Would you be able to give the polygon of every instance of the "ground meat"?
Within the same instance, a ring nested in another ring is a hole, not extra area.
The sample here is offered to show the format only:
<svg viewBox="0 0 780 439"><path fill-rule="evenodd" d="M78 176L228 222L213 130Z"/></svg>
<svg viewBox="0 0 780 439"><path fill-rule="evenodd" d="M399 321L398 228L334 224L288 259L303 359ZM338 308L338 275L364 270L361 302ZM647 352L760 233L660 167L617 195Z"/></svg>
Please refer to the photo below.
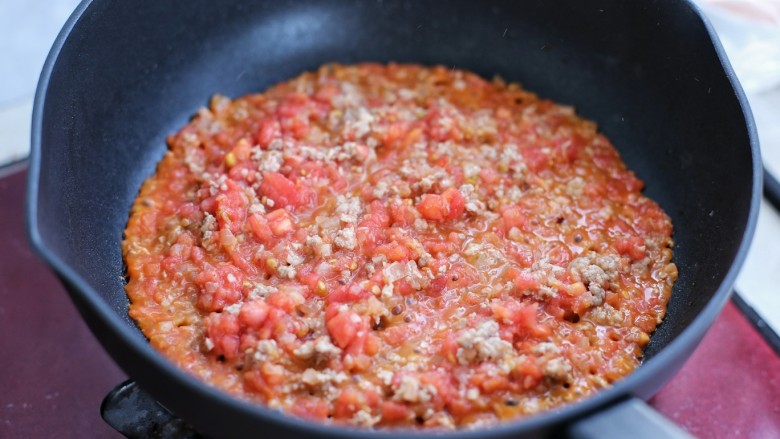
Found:
<svg viewBox="0 0 780 439"><path fill-rule="evenodd" d="M334 244L338 247L348 250L354 250L357 245L357 241L355 231L353 227L347 227L342 229L337 232L334 238Z"/></svg>
<svg viewBox="0 0 780 439"><path fill-rule="evenodd" d="M420 379L410 374L403 374L398 377L398 384L393 386L395 393L394 397L399 400L413 403L418 402L426 403L430 401L437 391L435 387L428 385L421 384Z"/></svg>
<svg viewBox="0 0 780 439"><path fill-rule="evenodd" d="M571 371L572 373L572 367L566 358L558 357L550 360L545 363L542 369L544 376L555 381L564 382L571 382L572 378Z"/></svg>
<svg viewBox="0 0 780 439"><path fill-rule="evenodd" d="M302 360L308 360L313 359L318 362L340 355L341 350L333 344L327 336L322 336L318 338L319 339L306 341L297 348L293 352L296 357Z"/></svg>
<svg viewBox="0 0 780 439"><path fill-rule="evenodd" d="M495 361L506 357L513 354L514 350L512 344L500 338L499 333L499 324L494 320L489 320L482 323L476 328L463 331L457 339L458 349L456 354L460 364L465 365L487 361Z"/></svg>
<svg viewBox="0 0 780 439"><path fill-rule="evenodd" d="M573 260L569 265L569 269L576 280L583 282L588 289L590 296L585 302L588 307L599 306L604 302L606 291L610 286L610 281L614 281L617 275L619 266L618 257L614 255L600 255L593 253L588 253L586 256L580 257Z"/></svg>
<svg viewBox="0 0 780 439"><path fill-rule="evenodd" d="M238 397L326 424L339 423L368 428L472 429L535 414L587 396L630 373L641 362L642 350L662 316L678 272L672 260L671 222L663 211L640 193L642 183L625 166L609 141L571 108L555 104L497 78L493 81L450 67L364 64L355 66L328 65L257 94L234 99L218 96L167 142L171 148L133 206L123 245L129 279L130 314L155 348L191 374Z"/></svg>

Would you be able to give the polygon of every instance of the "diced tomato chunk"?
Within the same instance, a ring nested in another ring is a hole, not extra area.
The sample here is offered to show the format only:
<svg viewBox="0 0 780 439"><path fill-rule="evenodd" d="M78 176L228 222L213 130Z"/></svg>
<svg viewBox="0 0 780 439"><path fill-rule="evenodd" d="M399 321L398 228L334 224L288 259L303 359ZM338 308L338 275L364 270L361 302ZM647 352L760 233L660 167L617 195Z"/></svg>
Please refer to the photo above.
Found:
<svg viewBox="0 0 780 439"><path fill-rule="evenodd" d="M385 131L383 141L387 145L392 145L400 139L401 139L405 136L409 129L408 123L399 121L390 124Z"/></svg>
<svg viewBox="0 0 780 439"><path fill-rule="evenodd" d="M401 403L393 401L386 401L381 404L382 419L387 422L395 422L409 420L413 415L412 410L407 406Z"/></svg>
<svg viewBox="0 0 780 439"><path fill-rule="evenodd" d="M393 242L380 246L376 249L376 253L385 255L389 261L407 261L411 256L411 250L406 246L401 243L397 242Z"/></svg>
<svg viewBox="0 0 780 439"><path fill-rule="evenodd" d="M290 410L292 414L305 418L316 420L324 420L328 415L330 410L328 404L321 399L310 397L302 397L297 399Z"/></svg>
<svg viewBox="0 0 780 439"><path fill-rule="evenodd" d="M283 208L287 206L295 207L309 206L314 202L315 196L311 189L297 184L278 172L265 172L260 188L263 194L269 198L274 202L273 208Z"/></svg>
<svg viewBox="0 0 780 439"><path fill-rule="evenodd" d="M524 231L529 221L528 217L523 213L520 207L515 206L504 209L501 214L505 226L505 230L508 232L512 227L516 227Z"/></svg>
<svg viewBox="0 0 780 439"><path fill-rule="evenodd" d="M500 178L499 174L495 170L491 168L485 168L480 171L479 174L480 179L487 184L494 184L498 182Z"/></svg>
<svg viewBox="0 0 780 439"><path fill-rule="evenodd" d="M328 296L329 302L333 304L344 303L351 303L356 302L369 296L369 292L364 289L359 285L353 283L338 288Z"/></svg>
<svg viewBox="0 0 780 439"><path fill-rule="evenodd" d="M392 326L381 331L379 335L384 341L392 346L399 346L408 340L411 336L407 328L403 325L398 325L396 326Z"/></svg>
<svg viewBox="0 0 780 439"><path fill-rule="evenodd" d="M454 219L461 215L465 209L465 199L457 189L451 188L444 191L441 195L433 194L427 194L423 195L420 202L417 206L417 209L424 218L434 221L441 221L449 219Z"/></svg>
<svg viewBox="0 0 780 439"><path fill-rule="evenodd" d="M216 196L215 200L216 204L216 217L220 228L229 228L233 233L237 233L243 226L246 216L246 211L248 200L246 195L241 187L231 179L226 182L227 190L222 192Z"/></svg>
<svg viewBox="0 0 780 439"><path fill-rule="evenodd" d="M480 386L484 392L488 393L492 393L500 390L504 390L509 387L509 383L508 379L504 376L497 375L486 377L480 384Z"/></svg>
<svg viewBox="0 0 780 439"><path fill-rule="evenodd" d="M352 388L344 388L335 401L334 418L344 419L351 418L356 412L362 408L364 402L360 392Z"/></svg>
<svg viewBox="0 0 780 439"><path fill-rule="evenodd" d="M206 332L209 339L213 345L213 352L217 355L222 355L228 359L232 359L238 356L240 326L237 317L228 313L214 313L207 316L205 322Z"/></svg>
<svg viewBox="0 0 780 439"><path fill-rule="evenodd" d="M445 217L445 207L441 196L434 194L425 194L417 206L418 210L424 218L436 221L442 221Z"/></svg>
<svg viewBox="0 0 780 439"><path fill-rule="evenodd" d="M229 154L232 154L232 159L238 162L244 161L250 158L251 149L251 145L246 138L242 138L234 147ZM228 161L227 157L225 161Z"/></svg>
<svg viewBox="0 0 780 439"><path fill-rule="evenodd" d="M200 287L201 291L198 300L198 306L205 311L221 311L224 307L237 302L243 298L243 283L245 276L243 272L236 267L230 266L222 266L205 270L199 273L195 278L195 283Z"/></svg>
<svg viewBox="0 0 780 439"><path fill-rule="evenodd" d="M465 208L465 199L461 193L457 189L451 188L446 190L441 194L447 207L447 213L446 217L450 219L454 219L460 216L464 212Z"/></svg>
<svg viewBox="0 0 780 439"><path fill-rule="evenodd" d="M543 149L539 147L529 147L521 150L525 162L529 169L537 172L547 168L551 165L551 160L549 155L541 150Z"/></svg>
<svg viewBox="0 0 780 439"><path fill-rule="evenodd" d="M621 254L625 254L634 261L640 261L646 257L646 247L643 240L635 235L616 241L614 245L617 251Z"/></svg>
<svg viewBox="0 0 780 439"><path fill-rule="evenodd" d="M543 375L538 365L534 361L527 357L525 360L518 363L512 373L513 378L514 378L521 382L523 388L528 389L535 387L541 382Z"/></svg>
<svg viewBox="0 0 780 439"><path fill-rule="evenodd" d="M507 278L511 280L516 288L521 292L532 291L537 291L541 285L537 277L534 273L526 271L522 271L514 269L507 270Z"/></svg>
<svg viewBox="0 0 780 439"><path fill-rule="evenodd" d="M239 314L239 321L245 325L257 329L261 327L268 315L268 305L262 300L255 300L244 303Z"/></svg>
<svg viewBox="0 0 780 439"><path fill-rule="evenodd" d="M291 216L285 209L278 209L267 214L266 217L270 231L276 236L282 237L295 229L295 225Z"/></svg>
<svg viewBox="0 0 780 439"><path fill-rule="evenodd" d="M268 304L280 309L289 314L293 312L297 306L302 304L305 300L303 296L298 292L294 290L287 290L283 288L278 291L270 294L269 295L266 300Z"/></svg>
<svg viewBox="0 0 780 439"><path fill-rule="evenodd" d="M274 235L269 226L267 218L265 216L255 213L250 215L247 221L250 229L257 238L261 243L266 243L272 239Z"/></svg>
<svg viewBox="0 0 780 439"><path fill-rule="evenodd" d="M534 337L543 337L549 334L549 328L540 324L537 320L538 303L526 304L509 301L504 302L493 302L492 307L493 313L497 321L504 323L508 323L511 327L512 332L519 334L528 334Z"/></svg>
<svg viewBox="0 0 780 439"><path fill-rule="evenodd" d="M260 127L257 134L257 139L258 143L262 146L267 146L274 138L278 138L281 134L281 128L278 121L274 118L266 118L260 123Z"/></svg>
<svg viewBox="0 0 780 439"><path fill-rule="evenodd" d="M458 348L457 340L459 335L458 333L451 333L443 342L441 346L440 355L449 361L453 363L457 363L456 355Z"/></svg>
<svg viewBox="0 0 780 439"><path fill-rule="evenodd" d="M349 310L340 312L328 320L326 325L329 333L336 345L343 349L347 347L356 337L358 333L364 326L362 318L357 314Z"/></svg>
<svg viewBox="0 0 780 439"><path fill-rule="evenodd" d="M402 227L407 227L414 223L416 218L414 210L412 207L399 202L391 203L390 206L391 220L394 225Z"/></svg>

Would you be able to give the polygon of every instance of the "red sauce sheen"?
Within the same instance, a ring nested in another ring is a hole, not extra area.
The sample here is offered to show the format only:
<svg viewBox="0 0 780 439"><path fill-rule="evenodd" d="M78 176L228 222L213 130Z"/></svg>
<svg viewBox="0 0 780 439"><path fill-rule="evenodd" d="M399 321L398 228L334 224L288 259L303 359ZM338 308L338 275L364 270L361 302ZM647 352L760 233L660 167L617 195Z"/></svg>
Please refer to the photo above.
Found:
<svg viewBox="0 0 780 439"><path fill-rule="evenodd" d="M643 185L625 166L609 141L570 107L556 104L498 79L491 82L469 72L440 67L366 64L351 66L328 65L262 92L232 101L218 95L169 141L170 149L134 204L123 247L129 274L130 313L155 348L190 373L237 396L316 421L371 427L472 428L527 416L588 396L636 369L650 335L662 319L677 271L672 259L672 224L658 205L640 193Z"/></svg>

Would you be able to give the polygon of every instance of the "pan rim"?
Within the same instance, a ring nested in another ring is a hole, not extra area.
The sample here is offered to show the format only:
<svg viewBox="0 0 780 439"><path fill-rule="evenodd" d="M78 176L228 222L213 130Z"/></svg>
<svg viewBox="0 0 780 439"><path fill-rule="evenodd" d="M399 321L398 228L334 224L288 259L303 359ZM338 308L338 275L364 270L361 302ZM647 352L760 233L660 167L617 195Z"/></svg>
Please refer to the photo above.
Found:
<svg viewBox="0 0 780 439"><path fill-rule="evenodd" d="M74 11L58 35L45 61L36 90L32 120L30 153L25 207L27 236L34 250L58 275L72 287L67 289L73 300L77 294L104 325L112 329L119 340L131 349L133 354L149 365L155 367L179 386L186 387L200 397L208 398L247 417L254 417L283 428L291 428L303 433L335 437L395 436L400 432L411 437L479 438L500 436L553 428L604 408L613 403L630 396L650 397L636 394L636 389L646 383L654 381L674 358L689 357L685 350L697 345L729 299L738 273L746 257L756 226L761 197L762 169L757 131L750 107L714 29L698 7L689 0L679 0L697 15L707 31L716 54L733 89L743 114L750 146L753 169L753 184L747 221L738 249L729 269L712 298L685 329L678 336L635 371L609 388L583 400L540 414L484 429L443 433L408 430L362 430L307 421L291 416L283 415L264 406L247 402L211 386L186 373L153 349L147 341L131 330L88 283L47 247L38 227L38 186L41 168L42 132L44 110L49 81L62 49L79 20L92 4L102 0L83 0Z"/></svg>

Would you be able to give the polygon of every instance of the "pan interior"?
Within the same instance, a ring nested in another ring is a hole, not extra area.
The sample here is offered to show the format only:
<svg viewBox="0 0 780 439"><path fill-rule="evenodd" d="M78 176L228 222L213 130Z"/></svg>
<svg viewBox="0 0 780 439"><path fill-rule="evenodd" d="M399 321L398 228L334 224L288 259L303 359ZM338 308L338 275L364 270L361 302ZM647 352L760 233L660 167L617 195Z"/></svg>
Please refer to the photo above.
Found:
<svg viewBox="0 0 780 439"><path fill-rule="evenodd" d="M681 2L555 1L536 0L527 2L339 1L257 2L192 0L184 9L163 1L145 0L135 2L95 1L82 16L64 44L50 75L42 116L39 187L36 224L44 244L94 288L128 326L136 328L127 315L120 244L130 208L143 180L149 177L166 149L165 137L177 131L216 92L232 97L256 91L328 62L350 63L367 61L441 64L474 71L488 77L499 75L545 97L574 106L579 114L595 121L646 185L646 193L669 213L675 226L675 259L680 272L666 319L647 348L648 359L682 332L715 293L736 256L748 219L753 178L751 152L744 116L703 24L690 7Z"/></svg>

